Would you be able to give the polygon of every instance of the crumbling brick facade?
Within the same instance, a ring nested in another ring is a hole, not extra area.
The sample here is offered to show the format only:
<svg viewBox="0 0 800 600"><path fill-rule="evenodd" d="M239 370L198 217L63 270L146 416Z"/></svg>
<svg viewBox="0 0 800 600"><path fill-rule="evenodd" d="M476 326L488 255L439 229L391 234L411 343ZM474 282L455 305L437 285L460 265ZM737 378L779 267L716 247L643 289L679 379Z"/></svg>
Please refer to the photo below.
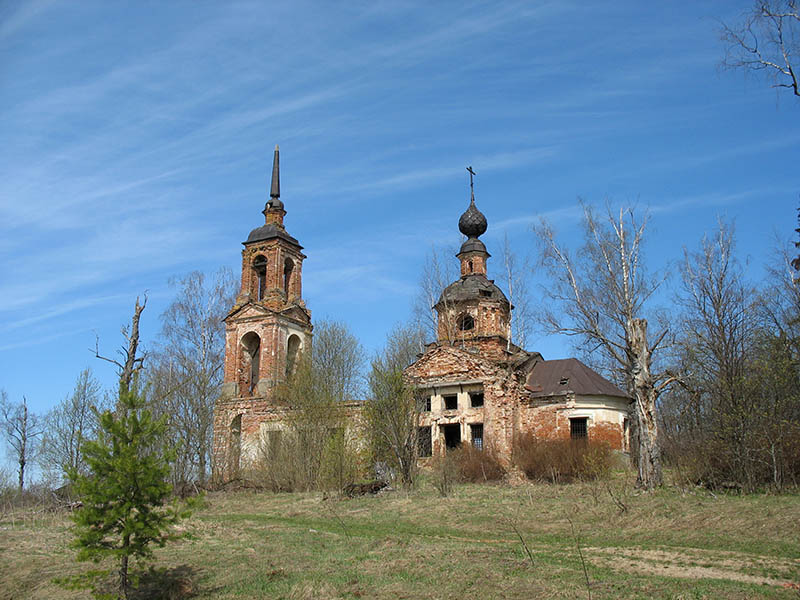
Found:
<svg viewBox="0 0 800 600"><path fill-rule="evenodd" d="M445 289L435 307L438 314L438 338L404 374L421 400L419 427L419 453L421 461L460 443L471 443L482 449L491 447L505 463L511 460L514 438L523 432L550 439L581 437L608 443L614 449L627 451L628 397L618 388L575 359L545 361L539 353L526 351L509 343L512 306L494 282L486 278L489 254L479 238L487 229L486 219L475 206L474 195L466 212L459 219L459 229L467 238L458 254L461 277ZM302 298L302 247L284 228L285 207L280 199L278 153L276 148L270 199L264 210L265 224L251 232L242 251L241 288L234 307L226 318L226 349L223 392L216 405L214 428L214 468L217 479L230 480L256 459L261 443L270 432L283 430L292 417L291 410L280 402L275 392L293 368L300 353L310 348L312 337L311 315ZM342 406L348 437L364 436L361 403Z"/></svg>
<svg viewBox="0 0 800 600"><path fill-rule="evenodd" d="M488 253L479 238L487 229L486 219L475 205L473 195L470 205L459 221L459 229L467 238L458 254L461 277L446 288L435 306L438 313L438 338L405 373L408 382L416 388L421 407L419 438L423 441L419 451L422 460L459 443L471 443L482 449L491 447L504 462L510 462L515 437L522 433L533 433L536 437L550 439L578 437L607 443L616 450L627 451L627 418L629 401L625 394L599 375L575 359L546 361L537 353L528 352L509 343L511 306L500 289L486 277Z"/></svg>
<svg viewBox="0 0 800 600"><path fill-rule="evenodd" d="M302 264L305 256L299 243L286 230L283 222L286 212L280 199L279 176L279 154L276 146L270 198L264 209L265 224L253 230L244 243L242 254L241 288L234 306L226 318L226 348L222 393L215 406L213 464L215 479L227 480L237 476L241 467L253 460L257 452L262 431L285 424L289 410L279 403L275 393L278 386L294 368L302 353L310 348L312 332L311 315L302 298Z"/></svg>

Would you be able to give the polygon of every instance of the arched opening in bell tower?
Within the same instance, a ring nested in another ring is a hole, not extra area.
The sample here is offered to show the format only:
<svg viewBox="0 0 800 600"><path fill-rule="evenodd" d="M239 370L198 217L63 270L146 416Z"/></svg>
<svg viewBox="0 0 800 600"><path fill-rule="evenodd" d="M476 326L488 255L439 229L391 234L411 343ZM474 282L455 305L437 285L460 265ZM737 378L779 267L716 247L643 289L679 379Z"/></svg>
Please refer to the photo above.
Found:
<svg viewBox="0 0 800 600"><path fill-rule="evenodd" d="M294 263L290 258L286 258L284 265L284 291L288 299L289 294L292 275L294 268Z"/></svg>
<svg viewBox="0 0 800 600"><path fill-rule="evenodd" d="M300 351L301 341L298 335L293 334L288 337L287 346L286 373L287 377L294 372L296 365L299 352Z"/></svg>
<svg viewBox="0 0 800 600"><path fill-rule="evenodd" d="M242 360L241 369L244 376L244 386L247 391L248 395L252 395L256 389L259 380L260 366L260 349L261 341L258 335L254 332L249 332L243 336L241 341L242 349Z"/></svg>
<svg viewBox="0 0 800 600"><path fill-rule="evenodd" d="M254 287L254 295L258 301L264 300L266 293L266 275L267 261L266 257L262 255L255 256L253 263L253 271L255 276Z"/></svg>

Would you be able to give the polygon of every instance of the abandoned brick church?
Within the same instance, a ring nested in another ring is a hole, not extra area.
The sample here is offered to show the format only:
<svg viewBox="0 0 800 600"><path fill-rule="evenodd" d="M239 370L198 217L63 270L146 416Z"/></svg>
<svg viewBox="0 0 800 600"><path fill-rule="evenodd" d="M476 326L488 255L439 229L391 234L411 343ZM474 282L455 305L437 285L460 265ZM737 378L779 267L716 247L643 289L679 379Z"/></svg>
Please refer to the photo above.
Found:
<svg viewBox="0 0 800 600"><path fill-rule="evenodd" d="M444 290L434 308L438 315L438 337L404 373L422 400L418 436L421 461L459 443L470 443L481 449L490 444L505 461L510 458L512 441L518 433L529 432L541 438L585 438L608 442L615 450L628 451L628 397L622 390L576 359L544 360L540 353L527 351L510 343L511 305L500 288L487 278L488 250L479 238L487 229L486 217L477 209L473 192L469 206L458 221L459 231L467 237L458 254L461 276ZM284 380L302 352L312 344L312 317L302 298L302 245L284 229L285 206L280 198L279 152L276 146L269 199L264 209L265 224L251 231L243 245L241 289L226 319L226 347L223 390L214 410L214 467L219 478L230 479L255 459L261 440L270 432L283 429L288 410L272 398L277 384ZM358 422L360 410L355 405L349 414ZM354 424L351 433L357 436L358 427Z"/></svg>

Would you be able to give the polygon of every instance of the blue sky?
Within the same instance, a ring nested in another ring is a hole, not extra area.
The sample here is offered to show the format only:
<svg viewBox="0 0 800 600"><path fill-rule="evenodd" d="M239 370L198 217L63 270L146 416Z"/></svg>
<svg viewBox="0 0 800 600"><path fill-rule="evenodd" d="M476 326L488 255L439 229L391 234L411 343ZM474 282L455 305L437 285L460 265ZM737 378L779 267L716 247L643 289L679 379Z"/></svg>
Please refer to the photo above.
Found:
<svg viewBox="0 0 800 600"><path fill-rule="evenodd" d="M60 2L8 1L0 4L0 384L15 401L25 394L34 410L43 412L70 392L79 370L90 364L105 386L114 383L114 369L90 355L96 332L107 355L120 344L119 327L129 320L135 295L150 290L142 328L145 345L155 340L160 314L173 295L167 279L194 270L239 269L241 242L262 221L274 144L281 144L282 188L287 230L305 246L304 296L315 317L345 320L371 351L377 348L392 325L407 318L425 255L433 248L458 243L457 220L468 202L467 164L477 171L476 198L490 225L484 241L496 258L505 233L520 254L536 253L531 225L546 215L569 244L579 242L578 201L635 203L651 212L650 265L662 269L714 227L718 214L736 223L740 252L757 280L779 236L791 237L800 187L800 103L783 89L779 94L759 78L717 68L723 54L718 19L734 21L750 2L436 2ZM550 359L571 354L569 340L538 335L529 345ZM497 258L488 267L500 279Z"/></svg>

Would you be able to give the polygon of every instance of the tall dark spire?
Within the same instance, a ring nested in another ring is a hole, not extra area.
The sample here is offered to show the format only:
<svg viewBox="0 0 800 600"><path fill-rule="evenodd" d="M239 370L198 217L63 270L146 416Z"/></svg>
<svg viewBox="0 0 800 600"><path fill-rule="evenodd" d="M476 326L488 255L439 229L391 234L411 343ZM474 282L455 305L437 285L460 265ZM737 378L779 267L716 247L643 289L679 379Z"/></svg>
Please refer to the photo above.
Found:
<svg viewBox="0 0 800 600"><path fill-rule="evenodd" d="M274 154L272 176L270 196L273 198L280 198L280 185L279 162L279 147L277 144L275 147Z"/></svg>
<svg viewBox="0 0 800 600"><path fill-rule="evenodd" d="M272 175L270 193L270 197L265 208L269 208L284 209L283 204L280 198L280 181L279 150L279 146L276 144L274 152Z"/></svg>

